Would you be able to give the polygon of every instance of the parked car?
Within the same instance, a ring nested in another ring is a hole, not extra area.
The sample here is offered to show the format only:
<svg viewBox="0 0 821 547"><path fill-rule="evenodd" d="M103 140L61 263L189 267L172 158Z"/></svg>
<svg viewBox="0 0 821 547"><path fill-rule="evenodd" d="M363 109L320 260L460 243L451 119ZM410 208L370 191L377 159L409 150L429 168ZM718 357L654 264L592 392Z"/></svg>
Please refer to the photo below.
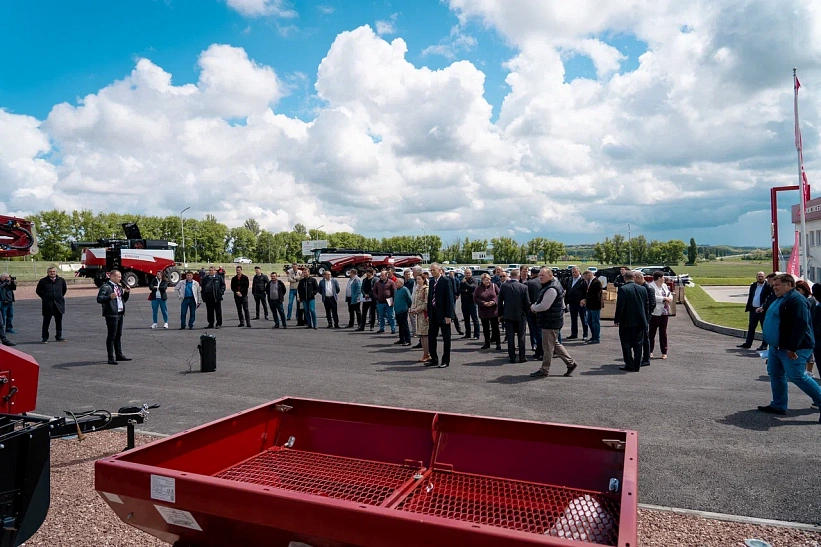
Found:
<svg viewBox="0 0 821 547"><path fill-rule="evenodd" d="M236 257L238 258L234 258L233 263L242 264L251 264L252 260L246 257Z"/></svg>
<svg viewBox="0 0 821 547"><path fill-rule="evenodd" d="M406 268L402 267L395 267L394 270L394 275L398 278L403 277Z"/></svg>
<svg viewBox="0 0 821 547"><path fill-rule="evenodd" d="M596 271L597 273L598 269L597 267L590 266L592 267L588 267L587 270L595 273Z"/></svg>

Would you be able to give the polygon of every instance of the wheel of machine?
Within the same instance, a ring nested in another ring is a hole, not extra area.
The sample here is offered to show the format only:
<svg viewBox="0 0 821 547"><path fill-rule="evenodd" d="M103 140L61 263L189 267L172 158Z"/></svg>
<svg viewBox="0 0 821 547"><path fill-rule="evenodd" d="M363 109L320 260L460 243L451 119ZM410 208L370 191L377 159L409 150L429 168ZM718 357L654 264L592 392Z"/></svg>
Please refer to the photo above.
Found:
<svg viewBox="0 0 821 547"><path fill-rule="evenodd" d="M137 287L139 283L139 279L138 275L134 272L129 270L123 273L122 280L129 288L133 288Z"/></svg>
<svg viewBox="0 0 821 547"><path fill-rule="evenodd" d="M170 266L164 271L168 285L173 287L179 282L181 277L179 272L176 267Z"/></svg>
<svg viewBox="0 0 821 547"><path fill-rule="evenodd" d="M358 277L358 271L356 267L349 267L344 270L344 276L349 279L351 271L355 272L357 275Z"/></svg>
<svg viewBox="0 0 821 547"><path fill-rule="evenodd" d="M98 288L102 286L104 282L104 278L98 277L94 277L94 279L93 281L96 287Z"/></svg>
<svg viewBox="0 0 821 547"><path fill-rule="evenodd" d="M321 263L317 269L317 272L319 276L324 276L325 271L332 271L331 266L329 263Z"/></svg>

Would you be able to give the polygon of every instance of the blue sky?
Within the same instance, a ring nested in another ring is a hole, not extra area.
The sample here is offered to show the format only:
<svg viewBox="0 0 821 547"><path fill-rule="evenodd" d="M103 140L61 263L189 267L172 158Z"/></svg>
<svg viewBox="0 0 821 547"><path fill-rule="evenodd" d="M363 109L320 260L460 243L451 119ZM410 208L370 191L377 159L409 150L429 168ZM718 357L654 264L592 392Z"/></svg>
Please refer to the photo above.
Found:
<svg viewBox="0 0 821 547"><path fill-rule="evenodd" d="M730 5L696 14L673 6L645 16L673 22L668 29L649 27L619 4L578 7L588 14L552 9L562 2L518 0L519 12L503 2L416 0L150 0L127 2L45 0L36 2L6 2L0 5L0 108L32 132L29 140L20 138L21 157L0 154L0 179L13 181L0 194L0 210L27 212L43 206L44 188L50 188L52 203L101 207L88 195L108 180L126 181L136 165L186 164L181 176L204 177L222 164L200 165L179 149L169 161L127 145L107 151L110 127L95 126L92 139L66 120L87 110L78 100L128 77L142 57L173 76L173 85L196 84L202 71L197 59L215 43L241 48L258 66L271 67L287 91L269 102L274 113L310 123L329 111L316 94L317 68L342 33L382 21L393 27L381 40L403 39L407 45L406 59L417 69L450 70L454 62L466 60L486 78L481 94L493 109L489 122L497 124L504 99L512 92L505 80L513 70L505 64L518 55L548 72L557 70L538 50L527 50L531 40L556 48L563 64L565 89L557 90L549 77L522 87L526 92L507 114L514 132L495 124L489 133L503 135L500 155L514 154L486 169L481 165L488 153L452 160L462 164L480 190L464 202L451 205L459 213L442 220L443 204L416 200L418 211L404 203L391 213L400 226L439 222L445 239L462 234L458 226L470 226L469 237L508 235L524 240L538 233L569 242L591 242L633 224L635 232L659 239L697 237L700 242L768 245L768 186L787 178L790 126L789 95L760 99L773 84L755 81L726 104L727 112L744 104L751 110L747 119L730 119L727 131L737 141L738 157L722 158L713 151L726 148L721 107L703 102L704 87L725 77L730 84L762 65L760 51L770 51L774 59L796 57L781 39L784 29L766 13L736 13ZM195 214L213 214L233 225L252 215L263 217L263 226L276 229L299 222L380 235L377 228L355 223L365 215L357 201L317 203L307 210L275 202L237 205L224 200L217 206L193 204ZM543 220L521 221L521 201L492 199L472 211L466 206L483 198L501 168L539 192L549 178L596 188L589 207L568 197L527 199L529 214ZM378 172L363 175L356 160L340 172L355 172L354 179L331 183L365 188L375 180L416 180L416 174L398 167L404 157L396 143L419 137L400 133L412 124L414 113L395 113L401 120L368 165L379 165ZM622 53L617 70L600 77L593 58L578 43L591 40ZM296 183L321 196L330 176L305 175L305 166L287 165L293 158L276 157ZM280 2L296 16L250 16L230 7L231 2ZM808 72L805 142L817 149L819 140L813 123L819 110L812 86L821 79ZM333 62L353 66L381 43L358 36L352 53L336 52ZM686 195L679 204L666 198L647 215L635 198L661 188ZM588 99L551 107L552 93L564 93L576 79L599 87L576 87L572 93L588 93ZM178 206L170 192L153 202L139 204L147 214L165 214ZM453 123L447 96L425 98L444 123ZM437 150L423 148L414 160L424 172L436 171ZM688 56L677 58L682 40L692 40L691 50L713 54L691 67ZM167 110L177 135L160 149L178 144L189 117ZM268 155L225 163L227 173L250 165L260 171ZM35 163L43 157L50 163L37 184L19 159ZM655 56L641 76L611 87L613 74L629 78L639 72L642 54ZM92 172L90 159L102 154L108 167L124 161L128 168ZM353 113L368 101L369 89L362 88L363 102L337 103ZM458 112L471 132L481 125L468 110ZM467 70L456 77L467 97L472 93ZM422 89L436 90L437 82L418 71ZM48 120L40 129L28 127L22 115ZM354 125L375 124L386 130L377 112ZM48 115L62 102L72 106L53 121ZM134 114L147 107L136 99L123 103ZM782 239L791 229L787 211L781 213ZM738 62L715 73L719 56ZM666 151L653 141L677 133ZM540 78L538 69L516 75L523 81ZM733 22L734 33L722 35L722 17ZM756 187L734 204L737 187ZM643 179L644 189L631 197L630 184ZM223 120L244 127L246 113ZM591 128L590 134L572 134L578 124ZM139 172L137 181L152 181L150 173ZM556 127L568 134L547 135ZM721 51L709 52L718 43L725 44ZM750 36L762 43L751 49ZM434 118L430 131L441 129ZM682 153L666 154L680 145ZM482 227L489 216L495 225ZM573 230L576 218L584 229ZM359 151L344 150L350 158Z"/></svg>

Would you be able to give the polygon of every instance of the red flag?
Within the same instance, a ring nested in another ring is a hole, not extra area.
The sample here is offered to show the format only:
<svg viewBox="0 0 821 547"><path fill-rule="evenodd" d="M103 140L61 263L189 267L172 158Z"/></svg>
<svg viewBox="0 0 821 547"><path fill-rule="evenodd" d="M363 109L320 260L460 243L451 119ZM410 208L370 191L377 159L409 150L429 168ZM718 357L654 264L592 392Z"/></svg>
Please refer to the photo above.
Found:
<svg viewBox="0 0 821 547"><path fill-rule="evenodd" d="M800 83L796 75L795 82L795 86L796 92L800 87Z"/></svg>
<svg viewBox="0 0 821 547"><path fill-rule="evenodd" d="M795 243L792 249L787 265L787 273L794 276L796 278L800 277L799 270L799 252L800 234L797 230L795 233Z"/></svg>

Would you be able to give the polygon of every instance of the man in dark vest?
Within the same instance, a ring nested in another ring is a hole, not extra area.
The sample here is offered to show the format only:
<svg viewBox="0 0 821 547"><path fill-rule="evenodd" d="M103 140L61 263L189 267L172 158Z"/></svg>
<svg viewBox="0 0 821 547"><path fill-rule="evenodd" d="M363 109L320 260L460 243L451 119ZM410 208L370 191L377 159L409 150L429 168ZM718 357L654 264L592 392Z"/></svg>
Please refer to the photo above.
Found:
<svg viewBox="0 0 821 547"><path fill-rule="evenodd" d="M531 310L536 313L538 326L542 329L542 365L540 369L534 372L530 376L536 378L543 378L549 376L549 370L554 353L568 366L564 376L569 378L578 365L558 340L559 333L563 325L564 290L559 282L555 278L550 268L542 267L539 273L539 279L542 284L542 289L539 295L538 301L531 306Z"/></svg>

